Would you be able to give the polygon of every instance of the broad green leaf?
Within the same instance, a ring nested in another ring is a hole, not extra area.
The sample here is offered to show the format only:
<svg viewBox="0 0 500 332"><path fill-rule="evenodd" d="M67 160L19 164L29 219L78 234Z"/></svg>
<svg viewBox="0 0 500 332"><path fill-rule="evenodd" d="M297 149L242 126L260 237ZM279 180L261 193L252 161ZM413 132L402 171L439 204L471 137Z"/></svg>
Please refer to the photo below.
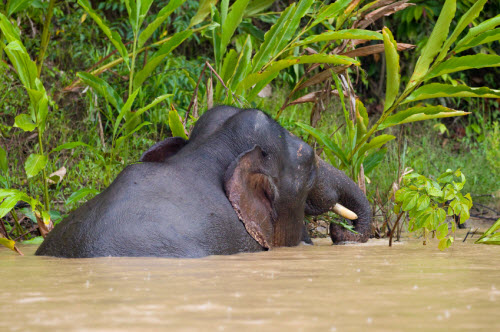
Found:
<svg viewBox="0 0 500 332"><path fill-rule="evenodd" d="M317 54L312 55L306 55L295 57L289 57L283 60L277 61L273 63L264 71L255 73L248 75L242 83L243 89L248 89L259 82L272 80L280 71L296 64L315 63L325 63L343 65L350 65L352 64L359 65L359 61L348 57L337 55Z"/></svg>
<svg viewBox="0 0 500 332"><path fill-rule="evenodd" d="M418 200L416 205L417 211L421 211L426 209L429 207L430 203L430 198L429 196L424 194L425 195L420 196Z"/></svg>
<svg viewBox="0 0 500 332"><path fill-rule="evenodd" d="M7 4L9 4L8 8L6 8L7 16L11 17L10 16L15 13L23 10L30 6L34 1L35 0L12 0L7 2Z"/></svg>
<svg viewBox="0 0 500 332"><path fill-rule="evenodd" d="M308 125L303 123L297 122L297 125L305 130L315 138L329 150L337 157L347 166L349 163L345 154L339 146L329 138L326 134L319 130Z"/></svg>
<svg viewBox="0 0 500 332"><path fill-rule="evenodd" d="M263 11L271 6L275 1L276 0L252 0L247 6L245 10L244 16L246 17L250 17Z"/></svg>
<svg viewBox="0 0 500 332"><path fill-rule="evenodd" d="M384 158L387 150L386 148L383 148L378 151L375 151L371 153L364 159L363 163L364 173L365 175L369 175L373 169L375 169L381 162Z"/></svg>
<svg viewBox="0 0 500 332"><path fill-rule="evenodd" d="M120 111L115 121L113 128L113 138L115 138L118 128L122 120L126 115L126 114L130 112L133 103L136 97L140 90L141 89L137 89L130 95Z"/></svg>
<svg viewBox="0 0 500 332"><path fill-rule="evenodd" d="M381 147L386 143L391 140L395 139L395 136L391 135L384 134L373 138L369 143L365 143L359 150L357 155L362 156L368 151L377 149Z"/></svg>
<svg viewBox="0 0 500 332"><path fill-rule="evenodd" d="M192 30L186 30L174 34L164 45L156 52L143 68L143 69L135 74L133 85L135 90L137 90L153 71L163 60L166 56L192 34Z"/></svg>
<svg viewBox="0 0 500 332"><path fill-rule="evenodd" d="M394 39L390 30L386 27L384 27L382 32L383 32L384 45L386 62L387 62L386 69L386 93L384 107L384 111L390 108L394 102L398 94L399 90L400 81L399 66L399 56L397 52L397 44Z"/></svg>
<svg viewBox="0 0 500 332"><path fill-rule="evenodd" d="M48 161L48 160L47 156L36 154L30 154L26 161L25 162L24 167L28 178L30 178L37 175L42 169L44 169Z"/></svg>
<svg viewBox="0 0 500 332"><path fill-rule="evenodd" d="M455 15L456 5L456 0L446 0L446 1L441 11L440 15L428 40L420 55L409 83L408 88L414 86L427 72L431 63L439 52L448 35L450 24Z"/></svg>
<svg viewBox="0 0 500 332"><path fill-rule="evenodd" d="M459 111L442 106L438 105L439 106L419 106L413 107L389 116L379 126L376 130L382 130L392 126L413 122L437 118L443 118L448 117L461 116L469 114L468 112Z"/></svg>
<svg viewBox="0 0 500 332"><path fill-rule="evenodd" d="M17 73L23 85L27 89L36 89L35 80L37 77L37 73L36 64L30 58L21 42L14 40L7 45L4 49Z"/></svg>
<svg viewBox="0 0 500 332"><path fill-rule="evenodd" d="M157 15L154 21L149 24L140 34L138 40L138 46L140 49L162 23L169 17L172 12L185 2L185 0L171 0Z"/></svg>
<svg viewBox="0 0 500 332"><path fill-rule="evenodd" d="M487 43L489 43L500 40L500 28L498 28L481 34L473 38L467 43L461 44L460 47L457 46L454 51L455 54L459 53L470 48Z"/></svg>
<svg viewBox="0 0 500 332"><path fill-rule="evenodd" d="M139 14L138 21L138 31L142 25L142 24L148 13L150 8L153 1L154 0L145 0L139 1L141 0L136 0L138 5L140 4L140 8L138 8L138 16Z"/></svg>
<svg viewBox="0 0 500 332"><path fill-rule="evenodd" d="M488 236L495 232L495 231L500 230L500 218L483 234L486 236Z"/></svg>
<svg viewBox="0 0 500 332"><path fill-rule="evenodd" d="M139 8L137 8L137 5L141 6L140 5L142 1L140 0L124 0L121 2L125 2L126 7L128 14L130 23L133 31L138 31Z"/></svg>
<svg viewBox="0 0 500 332"><path fill-rule="evenodd" d="M350 4L352 0L337 0L337 1L322 8L315 17L315 20L312 22L311 27L312 27L326 20L337 17L339 14L343 13L344 9Z"/></svg>
<svg viewBox="0 0 500 332"><path fill-rule="evenodd" d="M470 29L466 36L461 40L458 42L454 50L454 51L458 53L458 49L462 48L462 46L470 43L472 39L479 35L492 29L493 29L499 25L500 25L500 14L498 15L481 23L475 27Z"/></svg>
<svg viewBox="0 0 500 332"><path fill-rule="evenodd" d="M437 56L437 61L443 60L446 56L452 44L456 41L458 37L462 32L474 19L478 17L483 7L487 0L477 0L471 7L460 19L451 36L447 39L442 48L438 57Z"/></svg>
<svg viewBox="0 0 500 332"><path fill-rule="evenodd" d="M438 197L439 198L443 196L443 193L441 189L437 186L431 184L427 184L426 187L427 194L434 197Z"/></svg>
<svg viewBox="0 0 500 332"><path fill-rule="evenodd" d="M19 41L20 43L20 33L18 28L12 24L8 18L1 13L0 14L0 29L8 43L10 43L13 41Z"/></svg>
<svg viewBox="0 0 500 332"><path fill-rule="evenodd" d="M408 211L413 209L416 205L418 201L419 196L417 192L411 192L406 195L406 196L402 206L403 211Z"/></svg>
<svg viewBox="0 0 500 332"><path fill-rule="evenodd" d="M417 89L409 96L403 101L403 105L405 103L432 98L447 97L470 97L493 98L500 98L500 90L489 89L488 87L472 88L465 85L459 85L455 86L446 84L436 83L432 83L430 84L424 85Z"/></svg>
<svg viewBox="0 0 500 332"><path fill-rule="evenodd" d="M89 195L96 195L100 192L96 190L91 188L83 188L73 193L72 193L68 199L66 200L65 205L73 204L78 202L82 200L84 198Z"/></svg>
<svg viewBox="0 0 500 332"><path fill-rule="evenodd" d="M173 96L173 94L165 94L163 95L158 97L149 104L141 108L134 112L131 118L127 119L127 122L134 123L142 114L166 99ZM123 126L119 131L118 129L118 135L120 135L124 128Z"/></svg>
<svg viewBox="0 0 500 332"><path fill-rule="evenodd" d="M31 116L27 114L21 114L17 116L16 116L15 120L14 127L17 127L25 131L32 131L36 128L36 124L32 121Z"/></svg>
<svg viewBox="0 0 500 332"><path fill-rule="evenodd" d="M265 35L264 40L254 57L252 63L252 72L255 73L261 70L261 69L267 62L278 54L285 47L297 30L301 19L306 13L313 3L313 0L302 0L297 3L293 3L283 11L277 21Z"/></svg>
<svg viewBox="0 0 500 332"><path fill-rule="evenodd" d="M201 0L199 4L199 7L197 12L190 22L189 28L200 23L204 20L206 16L210 14L212 6L214 6L217 4L218 0Z"/></svg>
<svg viewBox="0 0 500 332"><path fill-rule="evenodd" d="M425 78L426 80L435 77L459 71L488 67L496 67L500 66L500 56L496 55L488 54L477 54L473 55L469 55L460 57L453 57L440 64L427 74Z"/></svg>
<svg viewBox="0 0 500 332"><path fill-rule="evenodd" d="M169 120L169 126L171 130L174 137L180 137L186 140L188 140L188 138L180 117L176 109L172 107L172 108L169 112L168 118Z"/></svg>
<svg viewBox="0 0 500 332"><path fill-rule="evenodd" d="M119 111L123 108L123 101L119 94L104 80L93 75L89 73L84 72L80 72L76 74L84 83L88 85L99 95L104 98L114 107Z"/></svg>
<svg viewBox="0 0 500 332"><path fill-rule="evenodd" d="M128 52L123 43L120 36L116 31L112 31L102 20L100 16L92 9L91 5L88 0L78 0L78 3L97 24L112 43L115 47L124 60L125 64L128 66L130 65L129 62Z"/></svg>
<svg viewBox="0 0 500 332"><path fill-rule="evenodd" d="M6 238L0 237L0 245L2 245L14 251L15 251L15 241Z"/></svg>
<svg viewBox="0 0 500 332"><path fill-rule="evenodd" d="M82 146L87 147L93 149L93 147L89 145L79 141L75 141L77 142L70 142L62 144L53 149L49 154L60 151L64 149L73 149L77 147Z"/></svg>
<svg viewBox="0 0 500 332"><path fill-rule="evenodd" d="M237 27L242 20L244 12L248 4L249 0L236 0L232 5L230 11L224 21L221 27L221 38L220 51L222 55L224 53Z"/></svg>
<svg viewBox="0 0 500 332"><path fill-rule="evenodd" d="M8 169L7 154L6 150L4 150L0 145L0 170L4 172L5 173L7 173Z"/></svg>
<svg viewBox="0 0 500 332"><path fill-rule="evenodd" d="M444 238L439 241L438 248L439 250L443 251L448 248L451 244L450 240L446 238Z"/></svg>
<svg viewBox="0 0 500 332"><path fill-rule="evenodd" d="M13 194L13 195L6 197L3 201L0 206L0 218L2 218L14 208L17 203L20 199L20 194Z"/></svg>
<svg viewBox="0 0 500 332"><path fill-rule="evenodd" d="M376 40L383 40L383 35L378 32L360 29L345 29L347 30L333 31L328 31L318 35L313 35L305 39L295 43L294 46L300 46L324 41L351 39Z"/></svg>
<svg viewBox="0 0 500 332"><path fill-rule="evenodd" d="M443 223L438 227L436 231L436 235L437 239L441 239L440 240L444 238L448 235L448 225L447 223Z"/></svg>

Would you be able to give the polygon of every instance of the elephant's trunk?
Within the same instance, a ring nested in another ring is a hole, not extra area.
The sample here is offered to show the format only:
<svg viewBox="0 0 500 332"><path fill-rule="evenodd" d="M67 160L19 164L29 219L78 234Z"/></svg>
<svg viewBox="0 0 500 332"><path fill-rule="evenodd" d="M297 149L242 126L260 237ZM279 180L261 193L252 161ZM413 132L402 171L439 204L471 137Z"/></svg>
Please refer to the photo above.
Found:
<svg viewBox="0 0 500 332"><path fill-rule="evenodd" d="M369 238L371 227L371 209L368 201L366 197L359 187L348 177L341 171L333 167L319 158L317 158L318 162L318 174L315 185L308 195L305 212L306 214L317 215L329 211L338 203L355 213L358 218L353 221L357 234L353 233L339 225L331 223L330 227L330 235L334 244L346 242L366 242Z"/></svg>

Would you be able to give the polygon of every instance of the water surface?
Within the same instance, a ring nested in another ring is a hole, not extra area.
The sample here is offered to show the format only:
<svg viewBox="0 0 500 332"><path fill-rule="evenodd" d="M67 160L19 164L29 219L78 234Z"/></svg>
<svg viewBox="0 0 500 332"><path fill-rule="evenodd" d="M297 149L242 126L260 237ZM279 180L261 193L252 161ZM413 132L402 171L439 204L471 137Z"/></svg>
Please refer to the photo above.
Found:
<svg viewBox="0 0 500 332"><path fill-rule="evenodd" d="M198 330L255 331L261 330L318 331L373 330L388 331L424 329L430 330L461 329L500 330L500 247L458 242L447 252L438 252L436 243L425 246L414 240L388 248L386 240L371 240L365 245L331 246L328 239L316 241L316 245L277 249L269 252L228 256L215 256L199 259L129 258L63 259L33 256L36 246L20 246L25 256L18 256L6 249L0 247L0 331L46 331L50 330L97 331L161 331L168 329L186 331Z"/></svg>

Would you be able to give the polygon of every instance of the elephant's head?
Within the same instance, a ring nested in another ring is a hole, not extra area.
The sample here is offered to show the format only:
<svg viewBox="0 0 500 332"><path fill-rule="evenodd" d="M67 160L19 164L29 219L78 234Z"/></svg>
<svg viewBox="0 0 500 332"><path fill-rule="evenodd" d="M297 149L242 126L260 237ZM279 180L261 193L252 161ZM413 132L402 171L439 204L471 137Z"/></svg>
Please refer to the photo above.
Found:
<svg viewBox="0 0 500 332"><path fill-rule="evenodd" d="M343 173L318 158L310 146L287 131L276 122L259 110L241 110L233 107L221 106L206 112L197 122L187 145L190 153L198 150L215 155L218 163L222 164L221 179L226 195L249 234L264 248L298 245L304 237L304 226L303 222L305 214L317 215L333 209L337 212L348 216L350 211L342 212L341 204L359 216L355 223L355 230L360 234L355 234L334 225L331 228L332 240L336 243L348 241L367 241L369 233L371 220L370 207L366 198L357 185ZM172 138L163 143L159 143L143 155L141 161L162 161L183 148L185 142Z"/></svg>

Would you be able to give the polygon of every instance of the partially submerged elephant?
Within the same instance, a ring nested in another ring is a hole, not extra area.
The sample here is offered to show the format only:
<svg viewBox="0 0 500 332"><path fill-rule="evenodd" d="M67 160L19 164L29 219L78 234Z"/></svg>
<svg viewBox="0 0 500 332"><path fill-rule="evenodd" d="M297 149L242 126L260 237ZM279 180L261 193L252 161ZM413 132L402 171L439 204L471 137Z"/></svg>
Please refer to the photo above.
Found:
<svg viewBox="0 0 500 332"><path fill-rule="evenodd" d="M35 254L64 257L131 256L195 257L245 252L254 252L281 246L297 246L301 241L310 242L303 220L305 214L314 215L322 214L335 207L336 212L355 219L356 235L332 223L331 236L334 243L349 241L366 242L370 233L371 213L368 201L358 186L343 173L318 158L311 147L287 131L263 112L255 109L241 109L220 105L208 111L198 120L188 141L178 138L169 138L155 145L141 157L142 163L127 166L107 189L74 211L52 230Z"/></svg>

